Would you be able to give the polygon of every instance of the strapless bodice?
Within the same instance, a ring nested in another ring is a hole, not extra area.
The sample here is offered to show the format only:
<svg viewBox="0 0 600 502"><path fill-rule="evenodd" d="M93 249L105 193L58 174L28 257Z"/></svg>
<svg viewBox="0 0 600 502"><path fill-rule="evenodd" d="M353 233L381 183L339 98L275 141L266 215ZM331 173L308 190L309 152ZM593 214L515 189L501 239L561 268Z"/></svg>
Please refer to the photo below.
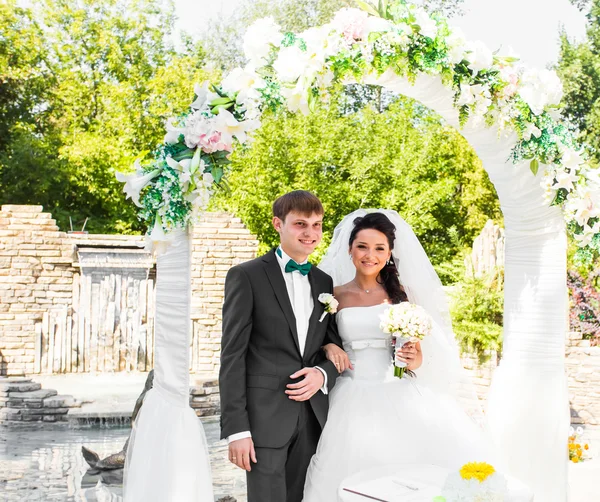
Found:
<svg viewBox="0 0 600 502"><path fill-rule="evenodd" d="M380 329L380 317L386 309L391 306L388 304L378 304L373 306L363 307L347 307L339 311L337 315L337 325L344 347L354 366L354 371L348 370L348 375L355 379L381 381L387 379L392 373L392 352L390 336Z"/></svg>

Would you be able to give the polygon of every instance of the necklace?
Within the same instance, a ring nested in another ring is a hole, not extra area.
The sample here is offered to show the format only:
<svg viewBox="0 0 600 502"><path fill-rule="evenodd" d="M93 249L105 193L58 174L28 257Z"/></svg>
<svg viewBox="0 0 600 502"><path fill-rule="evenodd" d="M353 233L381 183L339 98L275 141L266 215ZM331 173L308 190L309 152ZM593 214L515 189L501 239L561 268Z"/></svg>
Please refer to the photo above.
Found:
<svg viewBox="0 0 600 502"><path fill-rule="evenodd" d="M351 281L356 285L356 287L362 291L363 291L368 294L373 291L373 288L369 289L365 289L359 286L359 285L356 281L356 280ZM378 289L377 287L376 289Z"/></svg>

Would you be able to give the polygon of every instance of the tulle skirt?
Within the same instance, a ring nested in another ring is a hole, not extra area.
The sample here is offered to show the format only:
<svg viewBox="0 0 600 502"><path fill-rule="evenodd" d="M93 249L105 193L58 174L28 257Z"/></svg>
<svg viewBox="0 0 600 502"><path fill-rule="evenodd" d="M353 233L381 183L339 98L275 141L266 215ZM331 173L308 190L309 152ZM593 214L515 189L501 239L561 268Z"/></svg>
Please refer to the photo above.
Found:
<svg viewBox="0 0 600 502"><path fill-rule="evenodd" d="M307 475L303 502L336 502L339 485L344 478L363 470L391 464L432 464L456 470L467 462L480 461L494 462L490 443L482 429L470 419L457 402L450 396L437 394L428 388L417 384L418 379L406 378L394 378L387 381L360 380L347 376L340 376L331 394L328 420L324 429L316 452L311 461Z"/></svg>

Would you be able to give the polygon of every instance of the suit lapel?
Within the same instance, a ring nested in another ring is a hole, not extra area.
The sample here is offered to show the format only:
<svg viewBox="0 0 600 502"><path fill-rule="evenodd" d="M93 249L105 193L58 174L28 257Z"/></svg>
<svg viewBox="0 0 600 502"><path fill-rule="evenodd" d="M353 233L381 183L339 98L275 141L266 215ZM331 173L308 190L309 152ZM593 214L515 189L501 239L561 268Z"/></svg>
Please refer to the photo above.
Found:
<svg viewBox="0 0 600 502"><path fill-rule="evenodd" d="M274 291L275 295L288 323L293 335L294 340L297 350L300 352L296 321L291 303L286 286L279 263L273 249L262 258L265 263L265 270L270 283Z"/></svg>
<svg viewBox="0 0 600 502"><path fill-rule="evenodd" d="M308 277L311 288L311 293L313 300L313 310L309 322L307 334L307 338L305 346L305 354L307 354L309 345L312 341L313 337L312 335L314 332L322 309L319 308L321 304L318 299L319 293L320 295L318 282L315 276L314 266L309 273Z"/></svg>

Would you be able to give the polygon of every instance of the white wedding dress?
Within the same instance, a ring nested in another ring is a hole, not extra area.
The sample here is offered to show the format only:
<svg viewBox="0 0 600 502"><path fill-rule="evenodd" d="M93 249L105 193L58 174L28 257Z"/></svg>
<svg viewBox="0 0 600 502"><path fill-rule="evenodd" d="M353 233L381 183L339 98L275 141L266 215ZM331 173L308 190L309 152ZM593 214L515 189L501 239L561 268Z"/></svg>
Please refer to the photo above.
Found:
<svg viewBox="0 0 600 502"><path fill-rule="evenodd" d="M354 370L348 370L339 377L330 395L329 415L316 452L308 468L303 502L336 502L339 484L348 476L360 471L386 465L403 463L420 464L432 464L457 470L465 463L475 461L494 462L484 434L449 394L437 393L426 385L419 385L419 378L394 378L389 337L379 327L381 314L389 305L381 304L368 307L347 307L337 313L337 323L344 347L353 363ZM427 339L421 342L424 362L427 358Z"/></svg>

